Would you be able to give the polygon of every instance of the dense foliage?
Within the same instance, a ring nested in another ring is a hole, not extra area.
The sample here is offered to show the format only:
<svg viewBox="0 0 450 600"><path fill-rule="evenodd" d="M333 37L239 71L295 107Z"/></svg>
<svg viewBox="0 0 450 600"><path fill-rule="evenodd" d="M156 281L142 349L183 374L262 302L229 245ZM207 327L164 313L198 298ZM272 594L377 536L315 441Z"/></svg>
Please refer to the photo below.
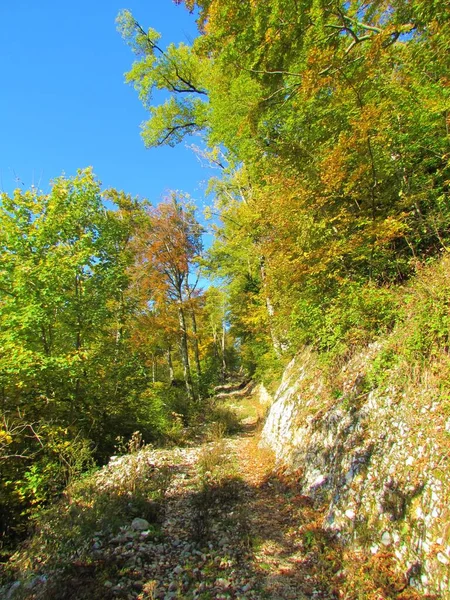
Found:
<svg viewBox="0 0 450 600"><path fill-rule="evenodd" d="M439 0L266 0L178 0L197 15L200 35L192 44L162 46L158 32L144 29L128 10L118 15L118 27L137 58L127 76L151 115L141 131L146 146L173 145L194 134L203 138L203 153L221 172L209 185L221 221L213 245L204 256L201 228L189 199L175 192L156 207L113 190L103 193L90 169L54 181L47 195L35 189L2 196L0 210L0 467L0 532L16 530L23 519L57 495L69 479L112 454L117 437L129 437L138 429L148 442L177 437L183 426L204 414L209 388L225 379L232 366L269 380L280 363L307 344L334 361L412 316L410 310L399 311L399 300L413 275L448 251L450 241L449 160L450 8ZM428 355L436 342L448 350L448 300L437 291L438 306L432 298L417 306L415 337L403 346ZM197 283L207 272L220 284L203 292ZM163 91L164 104L154 105L155 93ZM430 324L424 315L429 308L433 316Z"/></svg>
<svg viewBox="0 0 450 600"><path fill-rule="evenodd" d="M332 2L317 0L256 2L228 0L185 1L188 9L197 11L201 34L191 46L172 46L163 51L153 30L146 32L126 10L119 16L119 26L138 57L126 79L134 84L145 104L151 104L153 91L164 88L169 94L165 103L152 109L142 133L146 145L175 144L185 135L200 131L211 150L211 160L223 167L223 177L212 186L224 220L211 253L212 266L230 283L231 320L237 337L251 340L249 351L258 362L272 348L278 354L307 342L325 350L340 350L358 340L366 340L392 324L394 310L390 288L409 279L419 264L447 250L450 208L448 197L449 165L449 9L447 3L413 0Z"/></svg>
<svg viewBox="0 0 450 600"><path fill-rule="evenodd" d="M33 514L55 496L74 476L112 454L120 439L127 439L138 429L148 442L179 435L182 425L194 414L192 403L202 390L199 337L195 324L202 306L200 290L195 290L188 271L201 255L200 227L192 210L174 199L152 208L112 189L102 195L99 183L89 169L70 179L62 177L53 182L50 193L16 191L13 197L3 195L0 210L0 402L2 408L0 426L0 511L2 532L14 532L25 516ZM194 356L199 370L194 384L189 368ZM202 340L207 344L209 327L205 326ZM182 379L187 387L188 398L178 383ZM206 347L202 359L214 354Z"/></svg>

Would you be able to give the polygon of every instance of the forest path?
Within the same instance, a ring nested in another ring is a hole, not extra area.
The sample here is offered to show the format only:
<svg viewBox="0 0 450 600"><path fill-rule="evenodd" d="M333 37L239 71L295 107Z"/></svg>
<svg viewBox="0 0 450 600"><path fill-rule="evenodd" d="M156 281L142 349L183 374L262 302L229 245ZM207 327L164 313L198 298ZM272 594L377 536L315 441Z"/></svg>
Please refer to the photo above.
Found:
<svg viewBox="0 0 450 600"><path fill-rule="evenodd" d="M322 526L324 514L308 497L301 494L297 474L289 477L275 468L272 455L259 447L258 426L261 420L260 407L251 394L213 401L210 409L219 419L191 445L160 449L146 445L122 456L112 457L108 465L83 480L50 510L34 537L29 540L11 566L13 577L0 591L0 597L9 600L304 600L336 600L340 598L368 600L418 600L424 597L409 586L389 553L370 555L345 549ZM234 435L223 436L224 427L235 431Z"/></svg>
<svg viewBox="0 0 450 600"><path fill-rule="evenodd" d="M331 582L337 569L333 560L339 558L318 524L323 516L312 507L309 499L303 496L281 476L274 475L272 456L259 448L255 422L247 419L242 431L233 437L223 438L192 448L173 450L172 455L176 468L166 495L165 515L162 525L164 543L158 548L159 556L155 554L151 576L146 565L144 582L141 592L129 598L189 599L300 600L306 598L329 599L338 597ZM139 581L144 579L138 569Z"/></svg>
<svg viewBox="0 0 450 600"><path fill-rule="evenodd" d="M34 558L26 558L20 579L10 587L4 588L7 599L46 600L177 600L272 600L337 599L336 574L341 564L339 549L320 527L324 515L312 506L310 499L299 494L296 484L274 470L273 456L259 447L258 424L253 397L219 401L215 407L222 411L223 422L236 426L235 412L240 415L241 423L234 436L223 437L220 419L209 441L190 446L159 449L146 446L136 452L113 458L108 466L98 472L89 489L98 495L104 493L111 503L122 502L125 481L131 491L126 493L132 504L141 482L162 482L161 500L156 504L148 500L138 503L140 514L130 515L117 532L111 534L108 524L113 515L112 504L102 503L104 519L99 512L82 544L63 559L45 533L36 541ZM70 535L77 522L94 510L95 498L83 495L80 504L63 505L55 511L58 519L65 515L70 520L61 530ZM55 550L52 560L44 564L53 546Z"/></svg>

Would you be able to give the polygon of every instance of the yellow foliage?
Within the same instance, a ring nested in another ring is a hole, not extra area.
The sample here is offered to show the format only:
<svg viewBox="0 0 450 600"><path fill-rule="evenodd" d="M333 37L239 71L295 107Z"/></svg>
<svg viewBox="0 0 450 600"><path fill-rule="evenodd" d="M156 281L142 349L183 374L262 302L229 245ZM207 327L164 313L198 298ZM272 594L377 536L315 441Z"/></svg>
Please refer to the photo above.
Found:
<svg viewBox="0 0 450 600"><path fill-rule="evenodd" d="M0 444L5 445L11 444L12 442L13 441L11 436L7 431L0 429Z"/></svg>

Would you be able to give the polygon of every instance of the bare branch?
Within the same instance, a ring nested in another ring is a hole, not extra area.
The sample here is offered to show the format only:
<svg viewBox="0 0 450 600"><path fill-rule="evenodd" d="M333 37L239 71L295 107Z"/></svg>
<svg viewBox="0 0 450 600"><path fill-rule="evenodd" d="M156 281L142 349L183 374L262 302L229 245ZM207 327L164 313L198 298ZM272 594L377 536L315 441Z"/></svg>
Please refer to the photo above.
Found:
<svg viewBox="0 0 450 600"><path fill-rule="evenodd" d="M15 458L30 459L31 457L30 455L16 454L10 454L6 455L0 455L0 461L4 461L8 459Z"/></svg>
<svg viewBox="0 0 450 600"><path fill-rule="evenodd" d="M371 31L377 33L382 33L383 31L381 28L373 26L368 25L350 18L346 15L345 20L346 20L353 23L357 26L364 30Z"/></svg>
<svg viewBox="0 0 450 600"><path fill-rule="evenodd" d="M186 129L190 127L198 127L198 124L194 122L173 126L171 127L166 135L160 140L158 140L157 145L162 145L178 130L182 129Z"/></svg>
<svg viewBox="0 0 450 600"><path fill-rule="evenodd" d="M362 36L364 37L354 39L345 51L345 53L343 54L347 55L353 48L353 47L362 42L371 39L372 36L368 35L366 36Z"/></svg>

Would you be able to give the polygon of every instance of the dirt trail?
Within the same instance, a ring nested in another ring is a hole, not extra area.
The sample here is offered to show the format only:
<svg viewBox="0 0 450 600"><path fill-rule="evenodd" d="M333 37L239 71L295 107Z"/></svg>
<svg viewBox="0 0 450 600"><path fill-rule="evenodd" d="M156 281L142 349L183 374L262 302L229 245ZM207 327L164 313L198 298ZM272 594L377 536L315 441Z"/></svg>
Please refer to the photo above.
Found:
<svg viewBox="0 0 450 600"><path fill-rule="evenodd" d="M257 418L246 418L238 434L193 446L168 449L144 448L140 451L117 459L113 466L100 472L102 482L127 477L131 467L148 481L157 473L167 473L168 484L160 510L160 533L142 517L121 527L119 533L97 532L88 540L82 553L78 553L63 569L50 571L34 569L35 574L17 588L18 594L8 592L7 598L32 600L108 600L118 598L129 600L303 600L307 599L334 600L341 598L367 600L417 600L421 595L406 586L403 577L394 576L390 556L368 558L375 563L368 568L365 557L344 555L341 545L321 528L324 516L309 498L300 494L296 477L289 478L275 471L272 456L258 447Z"/></svg>
<svg viewBox="0 0 450 600"><path fill-rule="evenodd" d="M299 494L283 478L272 475L272 461L267 453L259 450L251 425L242 434L198 447L178 451L177 471L167 492L167 504L162 528L166 547L171 549L164 554L165 566L154 572L154 579L144 585L139 598L195 598L225 600L235 598L245 599L298 600L305 598L331 599L337 597L331 580L336 570L331 562L321 564L325 541L330 544L316 524L321 515L313 509L309 500ZM316 546L322 540L322 549ZM328 549L333 554L331 544Z"/></svg>

